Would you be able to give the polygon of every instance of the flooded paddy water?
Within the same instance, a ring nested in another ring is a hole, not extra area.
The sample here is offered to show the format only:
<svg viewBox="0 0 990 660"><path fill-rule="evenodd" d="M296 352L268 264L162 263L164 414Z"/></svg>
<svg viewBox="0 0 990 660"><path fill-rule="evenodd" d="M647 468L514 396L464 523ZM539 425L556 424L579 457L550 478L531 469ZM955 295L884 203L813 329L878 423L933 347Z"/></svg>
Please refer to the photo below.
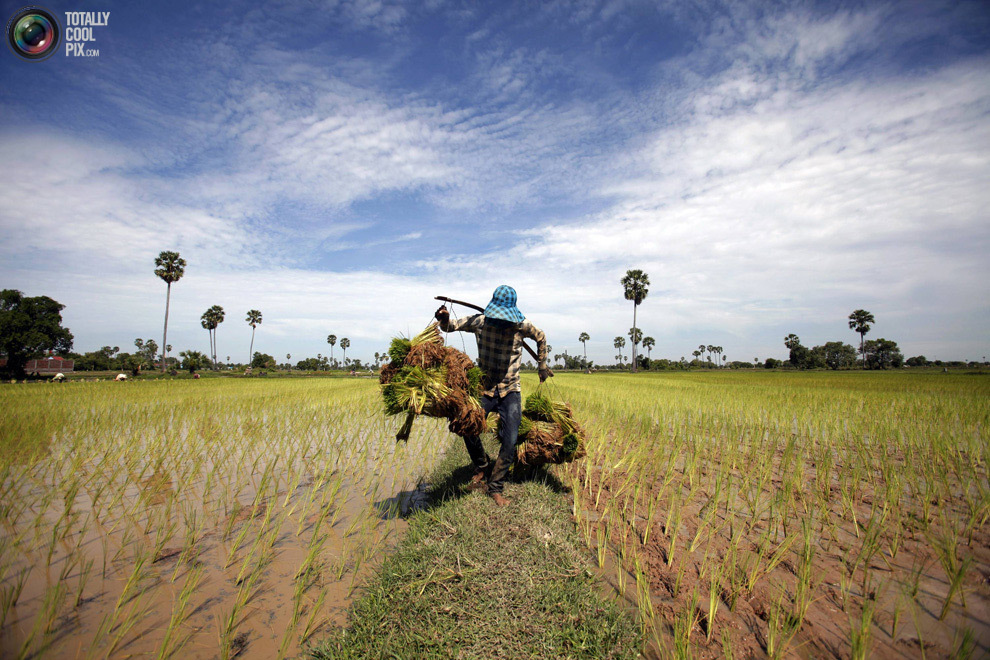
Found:
<svg viewBox="0 0 990 660"><path fill-rule="evenodd" d="M207 379L184 381L11 386L0 389L0 656L79 658L102 657L272 658L297 656L325 630L343 623L346 608L365 575L405 527L401 516L422 497L421 479L446 445L447 428L431 419L418 422L408 444L395 444L396 419L382 417L376 382L356 379L283 380Z"/></svg>

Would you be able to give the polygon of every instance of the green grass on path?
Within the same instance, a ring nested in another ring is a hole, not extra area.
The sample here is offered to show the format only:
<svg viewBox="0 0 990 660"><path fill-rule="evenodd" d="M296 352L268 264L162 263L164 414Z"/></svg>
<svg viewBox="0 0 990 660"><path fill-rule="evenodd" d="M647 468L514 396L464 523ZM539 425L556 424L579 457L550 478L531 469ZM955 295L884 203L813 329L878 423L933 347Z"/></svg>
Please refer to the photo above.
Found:
<svg viewBox="0 0 990 660"><path fill-rule="evenodd" d="M393 554L387 557L350 612L348 628L336 632L313 650L314 658L635 658L642 643L633 617L619 605L603 598L600 587L587 568L586 556L571 522L569 505L552 476L547 475L505 487L512 504L501 509L482 493L465 494L463 485L470 474L463 445L458 439L433 477L435 505L410 516L408 531Z"/></svg>

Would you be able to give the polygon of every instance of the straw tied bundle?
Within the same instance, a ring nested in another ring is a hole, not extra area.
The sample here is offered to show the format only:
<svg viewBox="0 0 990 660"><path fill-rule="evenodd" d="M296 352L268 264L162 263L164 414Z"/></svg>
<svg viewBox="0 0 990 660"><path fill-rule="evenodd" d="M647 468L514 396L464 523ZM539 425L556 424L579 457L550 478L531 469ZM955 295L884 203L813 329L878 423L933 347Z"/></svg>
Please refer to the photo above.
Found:
<svg viewBox="0 0 990 660"><path fill-rule="evenodd" d="M392 415L406 413L406 419L396 436L396 440L408 440L414 418L419 414L448 419L451 433L466 437L476 436L497 428L498 416L494 414L486 418L479 401L482 391L483 373L466 354L445 344L435 322L413 339L394 338L388 351L392 362L381 370L380 380L386 413ZM551 400L541 389L527 397L520 425L517 455L520 464L533 466L568 462L585 455L584 444L585 434L574 419L569 405Z"/></svg>

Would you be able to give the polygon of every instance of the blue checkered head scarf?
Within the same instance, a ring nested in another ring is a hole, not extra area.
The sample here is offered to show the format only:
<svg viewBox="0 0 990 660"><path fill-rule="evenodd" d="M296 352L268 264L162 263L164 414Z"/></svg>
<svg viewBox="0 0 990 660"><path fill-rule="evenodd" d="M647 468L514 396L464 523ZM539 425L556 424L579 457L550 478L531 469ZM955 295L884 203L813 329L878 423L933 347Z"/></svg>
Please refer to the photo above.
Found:
<svg viewBox="0 0 990 660"><path fill-rule="evenodd" d="M484 315L488 318L498 319L514 323L519 323L523 321L525 317L516 306L517 298L516 292L512 287L505 285L501 285L495 289L492 299L484 311Z"/></svg>

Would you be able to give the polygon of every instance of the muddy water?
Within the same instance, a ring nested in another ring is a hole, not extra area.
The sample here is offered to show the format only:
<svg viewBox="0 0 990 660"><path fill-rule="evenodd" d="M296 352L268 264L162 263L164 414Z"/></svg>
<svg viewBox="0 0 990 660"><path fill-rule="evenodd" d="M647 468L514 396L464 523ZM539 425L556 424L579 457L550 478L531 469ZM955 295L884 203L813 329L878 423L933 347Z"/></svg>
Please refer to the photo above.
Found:
<svg viewBox="0 0 990 660"><path fill-rule="evenodd" d="M346 608L373 566L406 528L402 516L424 501L421 480L445 444L446 429L431 420L418 421L408 445L395 445L395 424L362 408L321 421L318 416L288 424L277 415L248 413L186 423L180 417L129 437L55 437L50 455L29 467L7 470L4 476L3 525L0 535L3 621L0 631L0 656L70 658L108 657L261 658L297 657L329 628L344 624Z"/></svg>

